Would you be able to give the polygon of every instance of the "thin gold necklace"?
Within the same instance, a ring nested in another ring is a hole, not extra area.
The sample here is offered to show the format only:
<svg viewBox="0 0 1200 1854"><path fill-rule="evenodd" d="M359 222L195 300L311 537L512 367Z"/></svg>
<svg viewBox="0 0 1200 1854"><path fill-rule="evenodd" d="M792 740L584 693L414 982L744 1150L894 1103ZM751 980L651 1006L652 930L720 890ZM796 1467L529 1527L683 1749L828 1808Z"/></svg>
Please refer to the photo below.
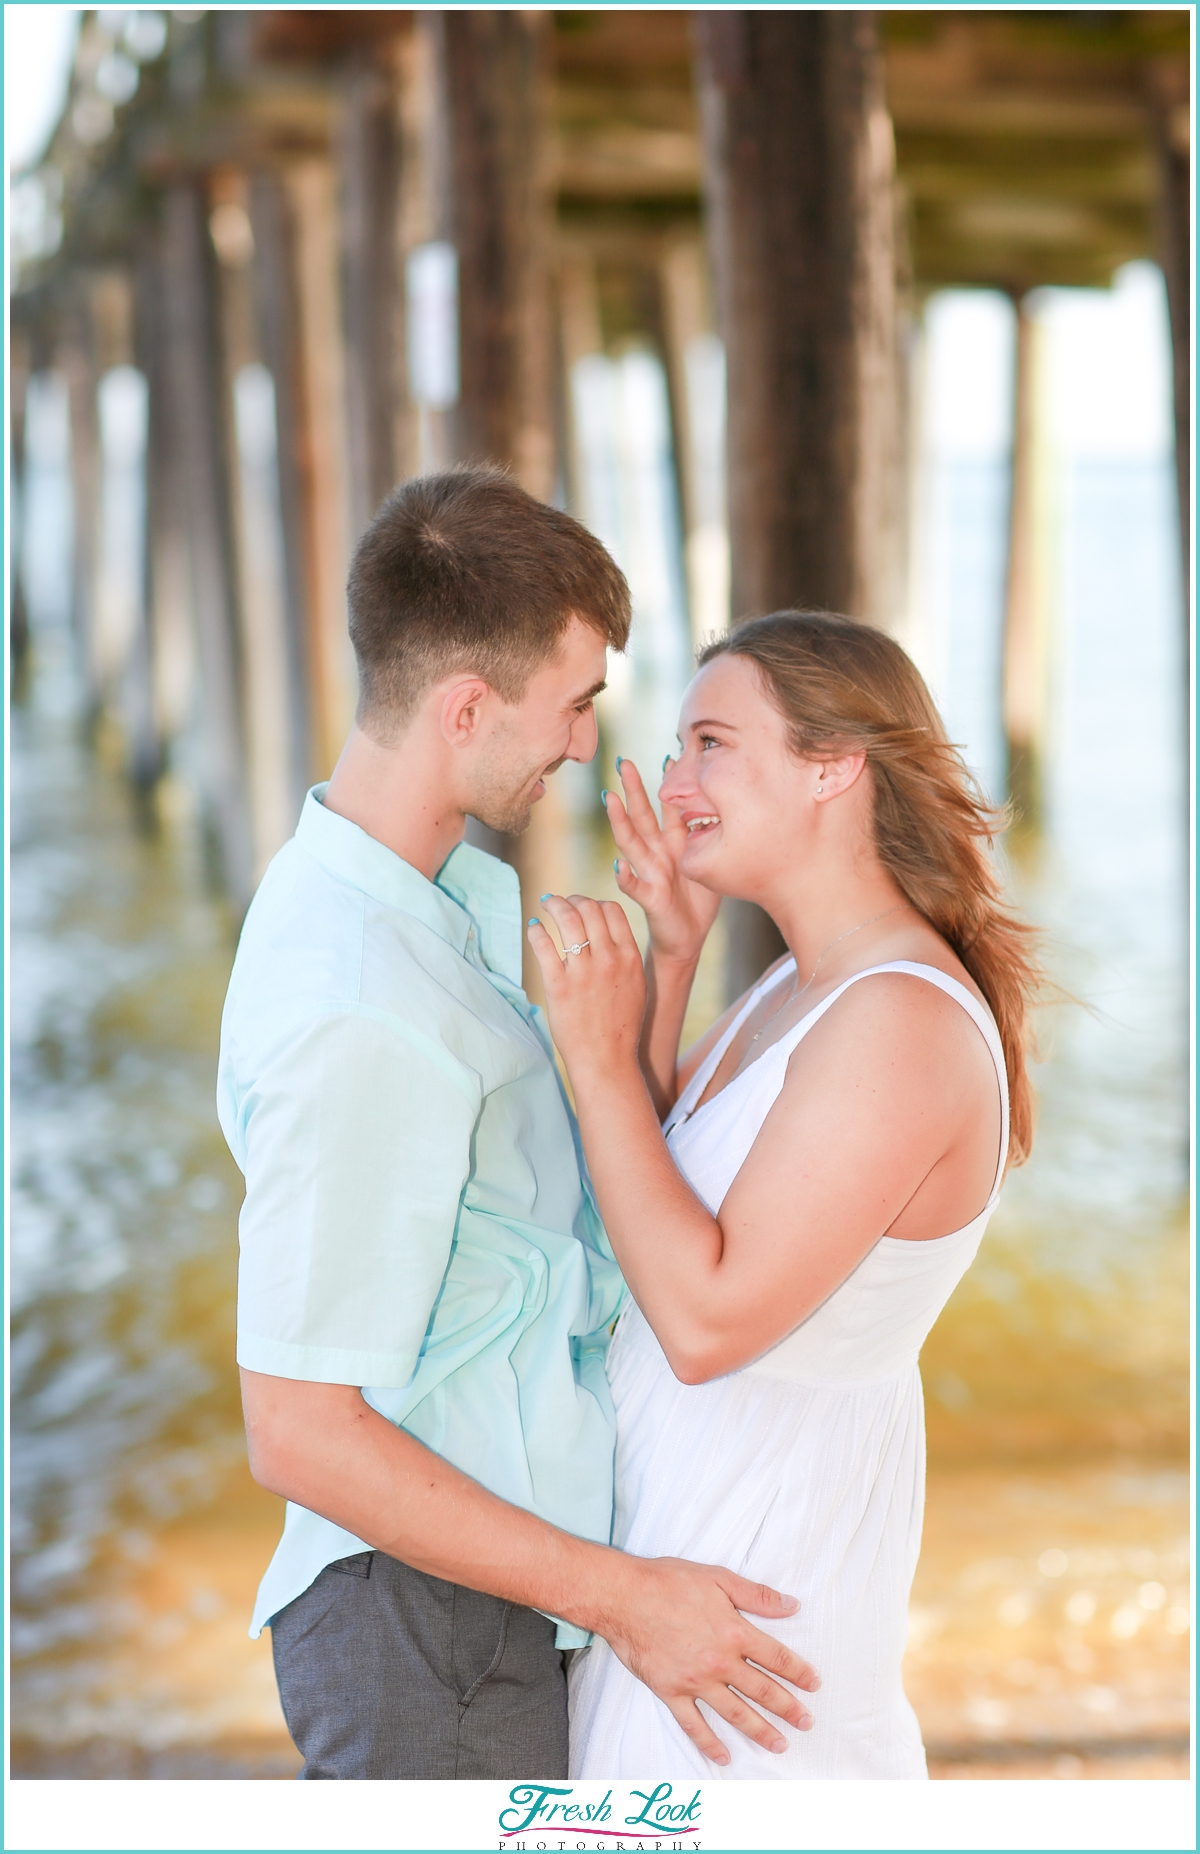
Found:
<svg viewBox="0 0 1200 1854"><path fill-rule="evenodd" d="M797 989L796 979L786 996L751 1038L750 1047L754 1045L786 1007L810 988L816 977L825 955L836 945L869 925L911 905L907 903L902 903L865 920L830 941L821 951L809 979L804 986Z"/></svg>

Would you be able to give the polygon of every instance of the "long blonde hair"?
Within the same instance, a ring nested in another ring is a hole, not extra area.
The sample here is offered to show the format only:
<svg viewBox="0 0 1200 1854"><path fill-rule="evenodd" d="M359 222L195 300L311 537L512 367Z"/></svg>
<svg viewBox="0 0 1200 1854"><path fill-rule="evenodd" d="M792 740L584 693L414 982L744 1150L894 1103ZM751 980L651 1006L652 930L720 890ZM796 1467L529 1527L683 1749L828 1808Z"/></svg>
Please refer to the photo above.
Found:
<svg viewBox="0 0 1200 1854"><path fill-rule="evenodd" d="M769 697L784 717L795 754L809 758L837 751L864 752L872 774L875 841L880 860L906 897L950 946L988 1001L1003 1044L1010 1099L1009 1163L1023 1163L1033 1142L1034 1098L1027 1070L1030 1004L1043 979L1033 949L1034 931L1007 906L991 849L1006 816L986 802L956 748L948 741L942 721L917 669L897 642L873 626L832 613L784 611L744 623L700 653L701 665L724 653L753 661Z"/></svg>

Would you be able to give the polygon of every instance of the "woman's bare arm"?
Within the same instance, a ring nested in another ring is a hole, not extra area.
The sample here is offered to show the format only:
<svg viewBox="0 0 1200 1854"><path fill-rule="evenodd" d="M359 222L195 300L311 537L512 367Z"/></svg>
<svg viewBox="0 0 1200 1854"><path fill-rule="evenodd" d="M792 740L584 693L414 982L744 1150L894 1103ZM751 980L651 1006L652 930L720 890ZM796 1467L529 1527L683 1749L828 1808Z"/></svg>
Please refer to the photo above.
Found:
<svg viewBox="0 0 1200 1854"><path fill-rule="evenodd" d="M578 899L556 904L554 917L566 935L590 938L594 961L584 973L560 959L544 929L530 929L546 983L551 1025L570 1072L591 1174L614 1252L676 1375L686 1382L702 1382L749 1362L789 1332L832 1292L889 1228L948 1154L961 1173L959 1200L968 1194L963 1224L987 1201L996 1145L989 1142L999 1106L991 1058L969 1018L937 989L902 975L880 975L854 987L815 1025L791 1059L786 1082L715 1218L682 1179L666 1147L635 1057L641 1007L640 960L620 909Z"/></svg>

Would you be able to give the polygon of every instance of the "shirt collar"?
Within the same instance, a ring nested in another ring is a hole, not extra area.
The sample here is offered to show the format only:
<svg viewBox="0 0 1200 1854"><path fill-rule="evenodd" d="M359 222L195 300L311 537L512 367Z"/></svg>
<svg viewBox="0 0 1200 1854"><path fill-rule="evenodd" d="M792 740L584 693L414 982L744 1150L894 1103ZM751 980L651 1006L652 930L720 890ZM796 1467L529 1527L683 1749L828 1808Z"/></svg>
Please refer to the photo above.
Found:
<svg viewBox="0 0 1200 1854"><path fill-rule="evenodd" d="M523 941L519 879L513 868L473 846L461 842L441 866L433 882L354 823L323 807L324 784L319 784L308 791L296 832L297 841L331 872L383 905L417 918L463 956L473 938L483 963L519 988L521 984Z"/></svg>

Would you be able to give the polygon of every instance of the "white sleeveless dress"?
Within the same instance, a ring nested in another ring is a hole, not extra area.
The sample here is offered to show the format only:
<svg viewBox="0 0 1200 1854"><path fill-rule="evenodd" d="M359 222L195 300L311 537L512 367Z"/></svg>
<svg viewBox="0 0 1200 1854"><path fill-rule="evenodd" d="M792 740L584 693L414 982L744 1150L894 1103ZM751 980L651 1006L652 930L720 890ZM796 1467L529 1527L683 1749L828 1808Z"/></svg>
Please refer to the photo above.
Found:
<svg viewBox="0 0 1200 1854"><path fill-rule="evenodd" d="M727 1567L800 1598L800 1610L783 1623L750 1618L814 1664L822 1687L806 1699L816 1723L806 1734L782 1724L787 1752L770 1754L707 1712L732 1759L721 1767L699 1754L668 1711L599 1638L575 1658L570 1671L571 1775L579 1778L924 1779L927 1774L919 1726L900 1682L908 1598L919 1549L924 1499L924 1423L917 1353L978 1247L997 1198L1008 1140L1008 1099L1002 1046L992 1017L963 985L933 967L899 960L853 975L698 1110L695 1106L738 1028L764 990L792 975L791 961L757 988L681 1095L664 1126L674 1161L715 1215L784 1083L788 1060L801 1039L851 984L882 972L906 973L937 986L970 1013L993 1054L1002 1100L1001 1154L989 1203L968 1226L935 1240L881 1239L824 1303L754 1363L701 1386L678 1383L641 1311L631 1303L618 1324L607 1363L617 1415L614 1544L638 1556L673 1556Z"/></svg>

